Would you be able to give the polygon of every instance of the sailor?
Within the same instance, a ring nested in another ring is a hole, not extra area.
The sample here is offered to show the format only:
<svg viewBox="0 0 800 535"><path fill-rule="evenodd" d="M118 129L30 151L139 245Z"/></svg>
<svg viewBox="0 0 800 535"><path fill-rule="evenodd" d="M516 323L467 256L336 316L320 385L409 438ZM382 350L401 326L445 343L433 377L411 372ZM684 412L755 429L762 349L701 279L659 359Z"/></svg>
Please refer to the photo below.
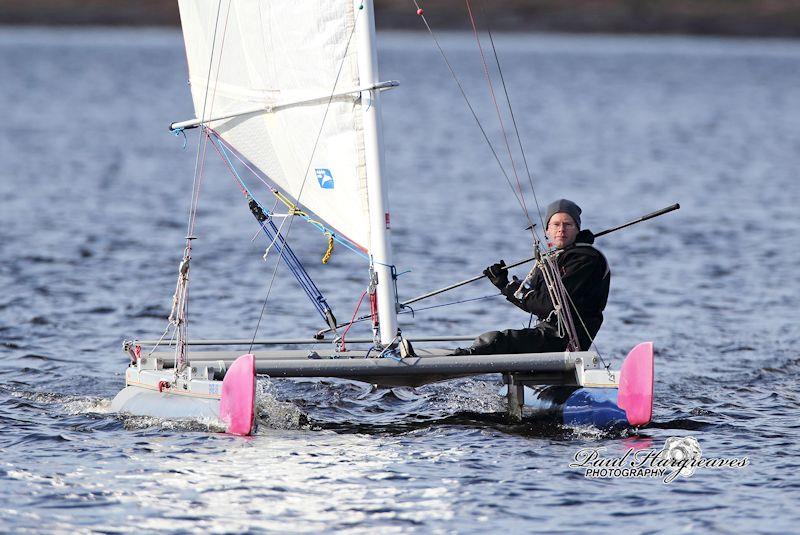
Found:
<svg viewBox="0 0 800 535"><path fill-rule="evenodd" d="M546 213L546 236L559 251L556 262L564 286L572 302L563 304L570 310L581 350L588 350L602 323L610 285L610 271L605 257L593 246L594 236L589 230L581 230L581 208L571 200L559 199L548 205ZM532 328L488 332L479 336L469 348L455 350L454 355L506 354L546 352L559 352L568 349L569 335L558 328L558 318L541 270L535 269L528 285L518 292L523 282L514 277L510 283L505 261L501 260L483 272L494 286L512 303L523 310L536 316L540 321Z"/></svg>

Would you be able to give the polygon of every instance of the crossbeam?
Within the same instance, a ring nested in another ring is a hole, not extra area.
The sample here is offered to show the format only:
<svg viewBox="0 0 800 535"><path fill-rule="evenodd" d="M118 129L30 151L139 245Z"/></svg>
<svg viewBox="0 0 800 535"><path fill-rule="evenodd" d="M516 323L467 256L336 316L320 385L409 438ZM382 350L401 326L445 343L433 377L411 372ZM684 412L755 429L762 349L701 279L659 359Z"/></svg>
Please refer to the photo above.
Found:
<svg viewBox="0 0 800 535"><path fill-rule="evenodd" d="M352 351L338 357L329 353L311 354L307 351L297 350L269 351L255 351L257 373L275 378L321 378L328 377L354 380L386 386L415 386L458 378L498 373L508 373L522 374L529 378L536 376L547 377L547 384L578 384L580 374L586 365L593 366L597 359L596 354L589 352L453 356L443 349L417 349L418 356L399 359L386 357L366 358L366 351ZM238 354L232 351L190 352L188 359L192 367L206 367L223 371L233 363ZM161 362L164 367L172 366L170 355L164 352Z"/></svg>
<svg viewBox="0 0 800 535"><path fill-rule="evenodd" d="M255 346L274 345L317 345L330 343L330 340L304 339L295 339L202 339L185 341L187 346L250 346L251 344ZM460 336L422 336L407 338L412 342L437 342L460 341L471 341L478 337L474 336L458 335ZM161 341L160 345L158 340L133 340L132 345L150 346L175 347L175 341ZM347 343L356 344L364 344L373 342L372 338L346 338Z"/></svg>
<svg viewBox="0 0 800 535"><path fill-rule="evenodd" d="M437 374L457 376L509 372L565 371L574 369L576 360L581 354L561 352L554 353L489 355L408 357L398 360L389 358L283 359L256 358L256 368L259 373L275 377L316 377L367 378L373 376L391 376ZM199 362L190 358L190 363Z"/></svg>

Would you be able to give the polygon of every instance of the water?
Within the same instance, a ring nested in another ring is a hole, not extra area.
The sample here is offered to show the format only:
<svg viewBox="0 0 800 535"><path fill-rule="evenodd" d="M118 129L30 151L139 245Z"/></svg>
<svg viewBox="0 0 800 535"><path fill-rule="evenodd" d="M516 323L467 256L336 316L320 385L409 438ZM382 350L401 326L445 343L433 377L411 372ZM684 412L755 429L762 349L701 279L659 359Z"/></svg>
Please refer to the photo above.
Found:
<svg viewBox="0 0 800 535"><path fill-rule="evenodd" d="M126 358L119 349L122 338L159 336L165 325L183 240L197 137L190 133L187 148L165 131L169 122L192 117L180 34L172 31L13 29L0 30L0 92L5 127L0 132L0 355L0 531L334 531L611 531L622 524L631 531L792 531L800 518L796 452L800 328L797 155L800 150L800 43L789 41L649 38L498 36L498 48L540 200L571 197L584 207L584 226L598 230L679 201L681 211L601 239L615 277L598 348L617 364L636 342L653 339L658 350L655 424L636 435L506 424L493 378L408 389L379 390L343 381L260 382L260 431L254 438L238 438L211 432L203 422L168 422L108 414L109 401L121 387ZM524 219L427 34L382 34L381 76L402 81L401 88L384 95L384 115L396 253L403 299L472 275L491 262L528 257ZM202 195L192 282L192 337L251 337L273 264L264 266L250 215L228 174L210 157ZM600 446L619 456L629 447L660 447L670 437L695 436L708 457L750 457L745 470L703 471L666 485L657 480L588 480L568 465L578 448ZM298 253L341 319L349 317L366 281L360 259L338 249L328 267L320 266L325 239L299 224L291 233ZM500 300L483 300L403 317L406 333L457 334L524 325L528 318ZM291 280L278 277L259 336L307 336L322 324ZM442 42L501 155L503 148L471 36L453 33ZM486 295L491 289L475 284L429 304Z"/></svg>

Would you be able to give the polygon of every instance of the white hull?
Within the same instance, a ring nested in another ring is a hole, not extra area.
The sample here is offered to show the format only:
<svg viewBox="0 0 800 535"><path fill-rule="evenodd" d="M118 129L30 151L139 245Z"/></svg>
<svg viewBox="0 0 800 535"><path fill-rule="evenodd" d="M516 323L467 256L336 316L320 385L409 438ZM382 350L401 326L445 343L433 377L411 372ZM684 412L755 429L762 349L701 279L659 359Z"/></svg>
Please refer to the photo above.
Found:
<svg viewBox="0 0 800 535"><path fill-rule="evenodd" d="M209 421L233 434L246 435L252 433L255 423L255 371L253 355L245 355L238 359L226 370L222 363L219 370L226 373L224 381L214 380L216 366L191 366L180 374L162 368L163 360L152 358L142 358L131 364L126 371L126 387L116 395L110 407L116 412L167 419L193 419Z"/></svg>
<svg viewBox="0 0 800 535"><path fill-rule="evenodd" d="M208 391L220 392L222 381L207 381L193 380L188 382L188 389L184 391L169 389L159 392L158 387L159 383L168 382L175 378L175 374L170 371L137 373L135 366L131 366L125 376L137 376L135 381L126 381L127 386L114 397L111 407L113 411L167 419L183 418L212 420L222 426L224 425L220 420L220 394L212 395Z"/></svg>

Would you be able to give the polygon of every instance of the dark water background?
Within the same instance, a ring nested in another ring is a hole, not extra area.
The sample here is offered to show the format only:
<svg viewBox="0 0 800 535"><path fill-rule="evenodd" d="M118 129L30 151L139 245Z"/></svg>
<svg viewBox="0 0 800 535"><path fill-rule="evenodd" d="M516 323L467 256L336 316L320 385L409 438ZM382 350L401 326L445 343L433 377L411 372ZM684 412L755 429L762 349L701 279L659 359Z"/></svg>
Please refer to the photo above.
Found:
<svg viewBox="0 0 800 535"><path fill-rule="evenodd" d="M800 42L649 38L499 36L497 45L541 202L568 196L584 206L584 226L597 230L678 201L683 210L601 240L613 270L612 294L597 346L617 365L635 343L652 339L658 348L655 424L635 435L505 424L494 378L386 391L343 381L260 382L260 433L249 440L210 432L199 423L176 423L108 414L108 402L123 385L122 338L156 338L164 329L182 247L197 137L190 133L188 148L165 130L170 121L192 117L180 34L171 31L0 29L0 289L0 531L325 531L522 532L541 531L788 532L797 530L800 342L798 167L800 146ZM403 299L472 275L499 257L511 260L529 255L525 221L445 68L425 34L381 34L381 77L403 83L383 98L396 256ZM251 337L273 264L264 265L252 219L231 179L211 155L203 188L192 274L192 337ZM750 458L745 470L701 471L666 486L658 480L589 480L568 464L578 448L600 446L619 456L631 445L659 448L671 436L697 437L706 456ZM320 266L324 237L297 222L291 241L341 319L349 317L366 281L363 261L339 249L328 267ZM524 325L528 318L498 299L424 311L402 322L406 333L463 334ZM292 280L279 276L259 336L307 336L321 323ZM453 34L443 43L498 147L500 139L474 43L469 35ZM487 295L491 289L477 284L428 304Z"/></svg>

